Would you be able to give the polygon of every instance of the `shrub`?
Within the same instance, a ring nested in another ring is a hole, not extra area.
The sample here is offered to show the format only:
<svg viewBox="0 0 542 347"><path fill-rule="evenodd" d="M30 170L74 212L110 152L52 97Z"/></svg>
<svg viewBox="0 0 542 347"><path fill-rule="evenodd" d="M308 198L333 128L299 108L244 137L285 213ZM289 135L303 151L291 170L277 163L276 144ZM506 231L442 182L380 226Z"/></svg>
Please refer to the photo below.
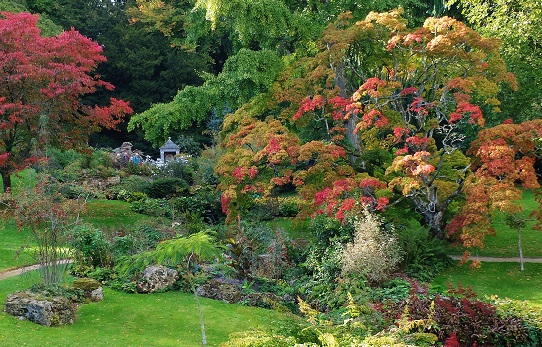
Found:
<svg viewBox="0 0 542 347"><path fill-rule="evenodd" d="M380 283L388 279L390 275L397 267L402 258L401 251L393 229L384 230L382 221L375 215L364 209L362 218L354 220L355 233L353 242L347 244L342 253L341 259L342 269L343 273L358 273L363 274L371 283Z"/></svg>
<svg viewBox="0 0 542 347"><path fill-rule="evenodd" d="M131 175L126 177L122 177L119 183L107 189L106 195L108 199L117 200L127 201L132 194L136 195L143 194L147 195L144 192L150 184L151 180L148 178L136 175Z"/></svg>
<svg viewBox="0 0 542 347"><path fill-rule="evenodd" d="M135 164L131 161L122 169L131 175L146 176L148 177L153 175L157 170L156 169L153 165L146 163Z"/></svg>
<svg viewBox="0 0 542 347"><path fill-rule="evenodd" d="M289 250L287 246L290 242L283 230L276 229L270 233L272 233L269 241L262 245L261 251L258 255L254 272L259 276L269 279L277 279L281 278L285 272L291 265L289 254Z"/></svg>
<svg viewBox="0 0 542 347"><path fill-rule="evenodd" d="M194 171L194 167L188 160L184 159L175 159L177 160L170 161L165 165L161 167L156 170L156 176L164 178L178 178L183 180L189 183L193 182Z"/></svg>
<svg viewBox="0 0 542 347"><path fill-rule="evenodd" d="M279 216L284 217L295 217L300 211L300 202L298 199L294 198L285 198L280 200L279 212Z"/></svg>
<svg viewBox="0 0 542 347"><path fill-rule="evenodd" d="M417 228L409 226L408 228L398 232L399 243L403 252L403 258L401 263L401 267L408 276L412 277L425 282L429 282L443 270L449 267L453 264L453 260L448 256L447 247L444 241L431 236L427 230L419 226Z"/></svg>
<svg viewBox="0 0 542 347"><path fill-rule="evenodd" d="M319 215L313 219L308 229L309 233L314 235L315 248L324 249L334 243L344 243L353 241L354 230L354 226L351 220L345 220L345 223L341 223L338 219L329 217L325 215Z"/></svg>
<svg viewBox="0 0 542 347"><path fill-rule="evenodd" d="M214 169L218 165L218 160L223 154L224 149L217 146L212 146L204 149L199 157L194 158L195 173L194 176L194 182L196 185L209 186L216 186L218 183L218 177Z"/></svg>
<svg viewBox="0 0 542 347"><path fill-rule="evenodd" d="M116 199L121 201L125 201L131 203L139 201L143 201L147 199L148 197L145 193L137 191L129 191L124 189L120 189L116 194Z"/></svg>
<svg viewBox="0 0 542 347"><path fill-rule="evenodd" d="M136 201L132 202L132 210L135 212L151 216L162 217L166 217L171 218L171 208L169 205L167 200L163 199L154 199L148 198L148 199Z"/></svg>
<svg viewBox="0 0 542 347"><path fill-rule="evenodd" d="M308 252L304 266L311 278L305 280L299 289L300 293L303 297L310 298L312 305L316 305L318 309L330 309L339 307L344 301L337 297L336 291L337 285L337 281L341 272L341 259L342 247L340 243L335 243L323 249L313 248Z"/></svg>
<svg viewBox="0 0 542 347"><path fill-rule="evenodd" d="M71 233L71 246L76 253L76 260L80 263L94 267L108 267L112 265L112 252L110 243L103 232L89 225L82 225L74 228Z"/></svg>
<svg viewBox="0 0 542 347"><path fill-rule="evenodd" d="M189 195L173 198L171 201L176 211L183 213L191 212L192 213L196 213L203 217L206 222L210 224L216 224L224 218L221 207L220 198L220 193L211 187L193 186Z"/></svg>
<svg viewBox="0 0 542 347"><path fill-rule="evenodd" d="M295 345L297 341L292 337L287 337L279 335L272 334L264 331L248 331L246 332L242 332L234 333L230 334L228 341L219 345L222 347L289 347Z"/></svg>
<svg viewBox="0 0 542 347"><path fill-rule="evenodd" d="M47 164L47 168L51 170L60 169L65 168L68 164L73 163L78 161L82 158L82 154L77 152L74 150L63 150L50 147L52 148L48 148L47 154L48 158Z"/></svg>
<svg viewBox="0 0 542 347"><path fill-rule="evenodd" d="M542 346L542 308L534 306L528 302L509 299L502 299L495 296L491 298L491 302L496 308L498 315L502 317L517 317L521 319L527 331L527 341L521 346L528 347Z"/></svg>
<svg viewBox="0 0 542 347"><path fill-rule="evenodd" d="M449 345L453 342L461 346L529 346L529 340L528 331L520 318L513 316L502 316L498 314L494 305L474 298L470 293L461 289L459 290L452 290L446 296L438 294L432 297L412 294L408 299L395 304L384 306L382 312L389 317L391 322L396 318L408 314L409 321L422 320L431 318L435 324L424 327L424 332L435 334L442 343L448 341Z"/></svg>
<svg viewBox="0 0 542 347"><path fill-rule="evenodd" d="M169 198L185 194L188 190L189 186L185 180L180 178L159 178L151 182L149 186L145 187L144 191L149 197L157 199L164 198Z"/></svg>

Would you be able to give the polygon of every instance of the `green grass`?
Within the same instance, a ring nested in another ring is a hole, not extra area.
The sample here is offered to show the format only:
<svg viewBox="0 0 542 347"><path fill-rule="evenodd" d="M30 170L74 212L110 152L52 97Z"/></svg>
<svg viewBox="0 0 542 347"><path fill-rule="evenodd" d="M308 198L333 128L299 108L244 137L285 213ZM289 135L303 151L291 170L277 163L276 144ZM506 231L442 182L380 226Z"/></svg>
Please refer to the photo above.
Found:
<svg viewBox="0 0 542 347"><path fill-rule="evenodd" d="M115 200L96 199L94 200L90 200L87 204L85 213L82 216L83 221L93 224L96 228L115 227L129 227L141 222L157 218L137 213L131 210L131 204L127 202Z"/></svg>
<svg viewBox="0 0 542 347"><path fill-rule="evenodd" d="M444 272L431 283L438 286L443 289L447 289L447 282L457 288L459 282L463 287L471 287L480 297L496 295L502 298L508 298L518 300L528 300L533 304L542 307L542 290L542 264L538 263L525 263L525 271L519 271L519 263L493 263L483 262L481 268L477 269L470 269L468 265L458 266L454 266Z"/></svg>
<svg viewBox="0 0 542 347"><path fill-rule="evenodd" d="M93 224L96 228L130 227L136 224L153 218L131 211L129 203L121 201L103 200L93 200L88 202L87 210L82 216L83 221ZM12 219L2 218L0 221L0 271L14 267L27 265L36 263L28 252L18 253L22 245L32 245L36 243L32 240L30 232L26 230L18 230Z"/></svg>
<svg viewBox="0 0 542 347"><path fill-rule="evenodd" d="M82 216L83 221L93 224L96 228L125 228L133 226L138 223L155 218L133 212L129 203L121 201L103 200L91 200L88 203L86 212ZM5 269L27 265L35 263L35 261L28 252L18 253L22 245L34 245L30 232L26 230L19 231L13 221L8 219L5 219L0 222L0 271Z"/></svg>
<svg viewBox="0 0 542 347"><path fill-rule="evenodd" d="M279 217L272 220L264 222L270 227L273 228L279 228L284 230L291 239L311 239L313 236L307 233L306 228L308 227L309 221L302 221L291 218L283 217Z"/></svg>
<svg viewBox="0 0 542 347"><path fill-rule="evenodd" d="M82 305L79 309L77 321L72 325L60 327L43 327L27 321L21 321L4 313L0 313L0 346L6 347L33 346L71 347L76 346L110 347L121 346L201 346L201 333L197 308L194 296L186 293L172 292L142 295L122 293L106 288L103 302ZM261 327L268 327L273 324L279 324L282 315L273 311L239 305L234 305L207 299L201 299L203 310L208 346L215 346L227 340L230 333ZM6 295L15 291L27 288L39 278L35 271L18 277L0 281L0 296L2 304Z"/></svg>
<svg viewBox="0 0 542 347"><path fill-rule="evenodd" d="M518 257L518 244L517 229L512 229L506 225L505 218L502 213L497 213L492 223L493 228L496 230L496 235L486 237L484 241L484 248L480 249L468 249L474 255L482 256L505 257ZM521 231L523 256L535 258L542 257L542 232L533 229L534 221L530 221ZM521 202L526 215L529 215L530 212L539 208L538 203L534 200L534 196L533 192L525 191ZM462 254L464 249L459 247L451 251L457 254Z"/></svg>
<svg viewBox="0 0 542 347"><path fill-rule="evenodd" d="M467 287L472 287L474 291L482 297L493 295L519 300L527 300L538 306L542 306L542 293L539 289L542 285L542 264L536 263L524 263L525 271L519 271L519 263L497 263L483 262L481 268L472 270L467 266L454 266L444 272L433 281L433 285L437 285L445 289L447 281L456 287L458 283ZM517 230L509 228L505 222L504 215L500 214L493 221L493 226L496 231L496 236L487 236L484 242L486 246L482 249L469 249L475 260L475 256L508 257L518 257ZM542 258L542 233L532 229L534 222L530 222L521 232L523 257ZM524 192L522 202L526 215L538 207L532 192ZM464 249L456 248L453 253L462 253Z"/></svg>
<svg viewBox="0 0 542 347"><path fill-rule="evenodd" d="M30 240L30 232L23 230L19 231L16 227L14 221L5 220L0 221L0 271L5 269L32 264L34 262L31 256L27 253L23 252L18 254L21 248L21 246L27 244Z"/></svg>

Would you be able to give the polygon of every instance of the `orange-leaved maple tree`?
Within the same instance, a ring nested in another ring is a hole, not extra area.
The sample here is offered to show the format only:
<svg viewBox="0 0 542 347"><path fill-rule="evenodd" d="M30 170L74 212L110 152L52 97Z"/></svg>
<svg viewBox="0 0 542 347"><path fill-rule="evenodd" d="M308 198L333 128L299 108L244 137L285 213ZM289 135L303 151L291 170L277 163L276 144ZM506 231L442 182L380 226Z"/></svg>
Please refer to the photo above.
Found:
<svg viewBox="0 0 542 347"><path fill-rule="evenodd" d="M474 174L467 179L464 191L466 198L466 202L459 213L455 215L447 227L448 233L458 235L464 245L472 247L482 247L485 236L495 233L490 224L493 211L499 211L509 214L523 213L522 206L517 202L521 200L524 189L535 190L540 187L535 166L542 153L542 120L535 120L518 124L506 123L480 131L477 138L472 144L468 152L473 156L473 168ZM539 210L533 213L538 220L542 220L542 215Z"/></svg>
<svg viewBox="0 0 542 347"><path fill-rule="evenodd" d="M483 109L498 110L499 101L495 97L501 84L506 83L515 89L515 79L506 69L504 61L499 57L499 41L482 37L459 21L448 17L427 19L421 28L409 29L398 10L385 13L371 13L362 21L350 24L348 16L342 16L323 33L320 43L321 51L312 58L305 58L288 71L292 74L278 81L279 88L274 90L275 104L250 108L250 114L242 127L239 121L244 108L225 120L225 132L230 140L240 136L262 141L258 147L227 141L232 154L240 145L247 153L242 167L254 167L258 173L250 177L250 182L270 183L272 188L282 185L294 185L303 197L313 200L312 210L342 219L348 214L356 213L365 207L381 210L394 201L408 201L435 236L443 237L449 205L461 193L470 168L470 159L461 151L467 146L465 132L476 132L484 126ZM289 139L282 143L281 161L260 161L260 152L278 138L257 135L270 123L280 124L280 138ZM223 171L225 183L241 161L237 155L230 155L229 170Z"/></svg>
<svg viewBox="0 0 542 347"><path fill-rule="evenodd" d="M356 171L362 172L367 169L367 154L375 150L384 151L393 157L383 164L383 174L372 172L375 176L372 194L367 194L369 181L365 178L356 185L350 185L350 191L361 190L359 203L382 209L387 197L377 192L391 191L402 199L408 200L433 235L443 237L450 203L460 194L469 173L470 161L462 152L466 138L465 133L478 131L484 125L483 108L498 110L499 101L495 98L501 84L506 83L515 88L515 79L508 71L498 52L499 44L497 40L482 37L459 21L448 17L428 18L422 28L408 29L398 11L386 13L370 13L365 20L355 23L361 42L369 38L379 60L366 65L358 65L361 86L352 94L347 105L335 98L322 100L313 108L314 101L322 97L315 95L305 99L294 119L309 117L322 119L333 132L329 138L349 150L353 158L358 158ZM341 213L342 206L335 193L323 203L337 205L336 213ZM360 61L368 58L360 52ZM350 138L356 138L357 143L351 143ZM338 198L348 196L343 193ZM344 104L342 110L337 109Z"/></svg>
<svg viewBox="0 0 542 347"><path fill-rule="evenodd" d="M92 72L99 63L107 60L102 54L102 47L74 30L65 31L54 37L42 37L37 25L38 16L25 13L14 14L3 11L0 16L0 95L0 171L5 191L11 187L10 175L39 159L47 146L53 146L61 148L75 148L86 145L89 134L103 128L113 129L125 115L133 112L127 102L111 98L109 106L91 106L83 104L79 99L84 95L95 92L99 88L113 89L112 85L102 80Z"/></svg>

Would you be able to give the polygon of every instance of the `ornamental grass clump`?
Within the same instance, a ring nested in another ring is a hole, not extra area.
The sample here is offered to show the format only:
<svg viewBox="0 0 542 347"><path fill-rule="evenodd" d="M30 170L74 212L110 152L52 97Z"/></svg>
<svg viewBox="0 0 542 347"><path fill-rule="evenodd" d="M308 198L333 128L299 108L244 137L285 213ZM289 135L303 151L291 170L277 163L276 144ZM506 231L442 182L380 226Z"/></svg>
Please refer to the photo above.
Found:
<svg viewBox="0 0 542 347"><path fill-rule="evenodd" d="M399 242L392 227L386 229L382 220L378 217L367 210L363 210L361 218L354 219L354 238L353 242L346 244L343 250L341 260L342 270L343 274L347 274L356 273L364 275L370 283L378 284L390 278L390 276L402 260L402 251L400 247Z"/></svg>

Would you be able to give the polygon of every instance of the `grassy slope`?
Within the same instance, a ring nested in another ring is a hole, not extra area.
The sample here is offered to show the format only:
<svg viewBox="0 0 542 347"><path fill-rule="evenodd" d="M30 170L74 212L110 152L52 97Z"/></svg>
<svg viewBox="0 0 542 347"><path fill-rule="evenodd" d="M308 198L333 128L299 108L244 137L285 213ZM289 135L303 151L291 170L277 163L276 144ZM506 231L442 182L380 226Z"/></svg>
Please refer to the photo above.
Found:
<svg viewBox="0 0 542 347"><path fill-rule="evenodd" d="M529 300L533 305L542 306L542 293L539 289L542 285L542 263L526 263L524 272L519 270L519 263L493 263L483 262L481 268L472 270L467 265L459 267L455 266L444 272L434 280L433 284L446 288L446 283L450 283L456 287L459 283L464 286L470 287L481 296L486 296L496 295L500 297L506 297L518 300ZM484 249L474 249L468 250L475 256L512 257L518 257L517 230L510 229L506 224L502 215L497 215L493 222L497 235L486 237ZM542 232L531 229L534 222L530 222L528 226L522 230L522 248L524 257L542 258ZM538 207L531 192L525 192L523 197L522 204L527 214ZM458 249L457 254L461 253L463 249Z"/></svg>
<svg viewBox="0 0 542 347"><path fill-rule="evenodd" d="M116 227L129 227L143 221L149 220L153 218L142 214L137 213L131 210L131 204L123 201L111 200L92 200L87 203L86 211L82 216L83 221L90 223L99 228Z"/></svg>
<svg viewBox="0 0 542 347"><path fill-rule="evenodd" d="M31 346L48 346L63 347L84 346L103 347L126 346L201 346L201 333L197 308L193 295L177 292L171 292L148 295L127 294L106 288L104 302L85 304L79 308L77 322L69 326L47 328L25 321L21 321L4 313L0 313L0 346L6 347ZM238 305L232 305L208 299L201 299L204 315L206 333L209 346L215 346L225 341L230 333L264 326L268 327L281 317L274 311ZM8 293L27 288L32 283L38 280L38 273L34 272L19 277L0 281L0 298L5 298Z"/></svg>
<svg viewBox="0 0 542 347"><path fill-rule="evenodd" d="M460 267L455 266L442 273L433 281L433 285L437 285L443 289L447 288L447 282L457 288L459 283L464 287L471 287L480 297L496 295L502 298L509 298L517 300L529 300L533 305L542 306L542 292L538 289L542 287L542 264L538 263L531 263L525 264L525 270L520 272L518 263L483 263L480 269L471 269L466 265Z"/></svg>
<svg viewBox="0 0 542 347"><path fill-rule="evenodd" d="M14 223L11 221L2 220L4 221L0 221L0 271L8 268L28 265L34 263L33 259L28 254L22 253L18 256L18 251L20 251L22 245L26 244L29 240L29 233L25 231L18 231Z"/></svg>
<svg viewBox="0 0 542 347"><path fill-rule="evenodd" d="M518 257L518 249L517 245L518 239L516 229L512 229L506 225L504 215L497 213L492 224L496 232L496 236L488 236L484 241L485 247L481 249L468 249L474 255L483 256L506 257ZM534 221L530 221L527 225L521 232L523 255L525 257L542 258L542 231L533 230ZM532 211L539 208L535 200L532 192L526 191L521 202L526 216ZM464 251L459 247L455 253L460 254Z"/></svg>
<svg viewBox="0 0 542 347"><path fill-rule="evenodd" d="M87 211L82 215L82 219L86 222L90 223L99 228L125 227L130 227L138 223L152 218L132 211L129 203L121 201L101 200L93 200L88 202L87 207ZM2 220L0 223L0 271L4 269L36 263L29 254L22 254L17 257L17 252L23 244L33 244L29 231L19 231L12 220Z"/></svg>

